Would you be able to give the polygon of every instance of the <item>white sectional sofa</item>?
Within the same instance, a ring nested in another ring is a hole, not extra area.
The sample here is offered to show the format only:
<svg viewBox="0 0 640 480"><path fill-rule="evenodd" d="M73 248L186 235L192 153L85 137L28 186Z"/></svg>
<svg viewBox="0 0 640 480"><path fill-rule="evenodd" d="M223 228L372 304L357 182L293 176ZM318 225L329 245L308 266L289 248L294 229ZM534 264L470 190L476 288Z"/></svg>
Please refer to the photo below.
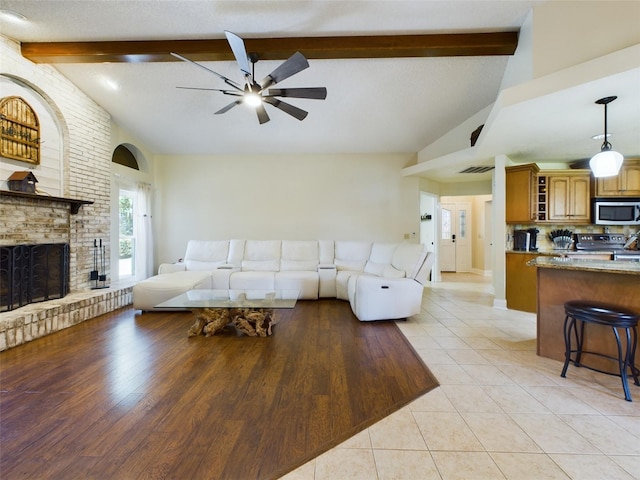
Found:
<svg viewBox="0 0 640 480"><path fill-rule="evenodd" d="M192 289L285 290L299 290L299 299L337 298L349 302L356 317L362 321L405 318L420 312L423 288L433 264L433 254L423 245L412 243L380 243L360 241L316 240L251 240L236 239L213 241L190 240L184 258L178 263L161 265L157 275L136 284L133 288L133 307L145 311L152 311L161 302Z"/></svg>

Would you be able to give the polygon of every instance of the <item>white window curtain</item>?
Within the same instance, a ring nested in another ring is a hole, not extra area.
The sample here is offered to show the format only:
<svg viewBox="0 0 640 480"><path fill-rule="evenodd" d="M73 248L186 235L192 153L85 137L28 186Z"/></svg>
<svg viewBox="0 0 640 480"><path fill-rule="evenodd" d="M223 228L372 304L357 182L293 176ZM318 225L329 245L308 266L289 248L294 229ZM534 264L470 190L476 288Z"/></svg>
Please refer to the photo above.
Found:
<svg viewBox="0 0 640 480"><path fill-rule="evenodd" d="M144 183L137 183L137 212L138 218L136 224L136 239L137 245L135 259L135 274L136 280L142 280L154 275L154 249L151 208L151 185Z"/></svg>

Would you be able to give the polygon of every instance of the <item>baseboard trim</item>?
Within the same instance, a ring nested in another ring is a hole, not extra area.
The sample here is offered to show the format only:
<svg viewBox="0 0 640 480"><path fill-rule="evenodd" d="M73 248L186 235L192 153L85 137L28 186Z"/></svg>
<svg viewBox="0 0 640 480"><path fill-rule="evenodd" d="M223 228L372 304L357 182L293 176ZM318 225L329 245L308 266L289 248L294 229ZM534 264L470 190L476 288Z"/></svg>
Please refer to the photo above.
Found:
<svg viewBox="0 0 640 480"><path fill-rule="evenodd" d="M505 298L504 300L498 299L494 299L493 303L493 307L496 308L500 309L507 310L507 303Z"/></svg>

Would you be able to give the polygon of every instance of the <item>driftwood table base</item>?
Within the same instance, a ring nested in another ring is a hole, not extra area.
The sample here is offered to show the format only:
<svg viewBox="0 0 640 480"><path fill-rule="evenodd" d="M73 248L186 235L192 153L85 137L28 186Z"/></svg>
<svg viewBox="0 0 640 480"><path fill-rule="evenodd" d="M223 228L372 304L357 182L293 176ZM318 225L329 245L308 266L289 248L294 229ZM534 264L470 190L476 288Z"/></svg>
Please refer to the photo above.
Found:
<svg viewBox="0 0 640 480"><path fill-rule="evenodd" d="M269 308L201 308L192 310L196 318L195 323L191 326L188 333L189 337L197 336L201 334L208 337L212 336L221 331L229 324L233 325L235 328L248 336L257 337L264 337L272 335L272 328L277 322L273 310Z"/></svg>

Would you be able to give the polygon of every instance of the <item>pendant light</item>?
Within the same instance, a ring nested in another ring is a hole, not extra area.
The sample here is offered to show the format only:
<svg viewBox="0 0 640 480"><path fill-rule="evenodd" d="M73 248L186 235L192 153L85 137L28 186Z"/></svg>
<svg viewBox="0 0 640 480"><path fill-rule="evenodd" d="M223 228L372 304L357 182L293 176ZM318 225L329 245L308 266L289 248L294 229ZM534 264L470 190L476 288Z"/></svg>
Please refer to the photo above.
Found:
<svg viewBox="0 0 640 480"><path fill-rule="evenodd" d="M604 139L601 147L601 151L592 157L589 164L595 178L617 176L622 165L624 157L619 153L613 150L611 145L608 141L607 136L607 105L618 97L616 96L610 96L599 99L594 103L604 105Z"/></svg>

